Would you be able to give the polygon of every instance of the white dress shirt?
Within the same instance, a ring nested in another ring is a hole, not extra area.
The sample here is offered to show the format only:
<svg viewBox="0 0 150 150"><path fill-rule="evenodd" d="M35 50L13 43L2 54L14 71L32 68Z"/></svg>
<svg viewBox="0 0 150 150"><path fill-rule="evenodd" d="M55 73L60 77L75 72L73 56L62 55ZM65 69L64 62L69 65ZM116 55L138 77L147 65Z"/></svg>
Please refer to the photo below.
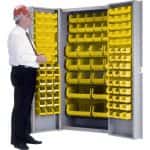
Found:
<svg viewBox="0 0 150 150"><path fill-rule="evenodd" d="M21 27L18 25L16 25L16 26L11 32L9 35L8 40L8 47L9 59L9 63L11 66L15 66L22 65L30 67L37 68L39 67L39 65L36 61L36 56L29 40L26 35L26 30L25 30Z"/></svg>

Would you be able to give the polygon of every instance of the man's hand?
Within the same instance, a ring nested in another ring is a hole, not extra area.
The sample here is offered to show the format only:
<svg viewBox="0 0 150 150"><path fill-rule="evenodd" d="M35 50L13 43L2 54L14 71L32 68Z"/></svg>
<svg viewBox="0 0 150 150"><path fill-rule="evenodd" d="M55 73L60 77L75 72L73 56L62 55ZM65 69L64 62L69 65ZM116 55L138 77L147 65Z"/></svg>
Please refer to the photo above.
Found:
<svg viewBox="0 0 150 150"><path fill-rule="evenodd" d="M36 61L39 63L45 63L47 60L45 56L40 54L40 55L37 56Z"/></svg>

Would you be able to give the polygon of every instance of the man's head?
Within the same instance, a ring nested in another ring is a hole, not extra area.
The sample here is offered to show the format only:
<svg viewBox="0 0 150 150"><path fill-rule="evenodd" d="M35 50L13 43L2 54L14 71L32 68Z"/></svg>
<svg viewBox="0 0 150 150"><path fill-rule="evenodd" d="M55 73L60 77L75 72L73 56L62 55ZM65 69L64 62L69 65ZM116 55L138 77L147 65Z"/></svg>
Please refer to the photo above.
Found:
<svg viewBox="0 0 150 150"><path fill-rule="evenodd" d="M14 14L13 12L14 16L15 23L19 25L25 29L29 28L30 27L32 23L32 19L29 8L23 5L19 5L21 6L17 6L14 10Z"/></svg>

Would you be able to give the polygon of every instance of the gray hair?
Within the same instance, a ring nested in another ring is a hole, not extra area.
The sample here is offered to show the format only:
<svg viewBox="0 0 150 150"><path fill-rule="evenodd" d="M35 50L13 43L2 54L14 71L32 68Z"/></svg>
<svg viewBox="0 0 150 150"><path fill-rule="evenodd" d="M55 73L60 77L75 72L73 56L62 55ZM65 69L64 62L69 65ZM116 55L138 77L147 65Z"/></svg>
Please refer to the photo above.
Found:
<svg viewBox="0 0 150 150"><path fill-rule="evenodd" d="M21 17L22 19L23 14L19 14L21 15L14 16L14 20L16 24L19 24Z"/></svg>

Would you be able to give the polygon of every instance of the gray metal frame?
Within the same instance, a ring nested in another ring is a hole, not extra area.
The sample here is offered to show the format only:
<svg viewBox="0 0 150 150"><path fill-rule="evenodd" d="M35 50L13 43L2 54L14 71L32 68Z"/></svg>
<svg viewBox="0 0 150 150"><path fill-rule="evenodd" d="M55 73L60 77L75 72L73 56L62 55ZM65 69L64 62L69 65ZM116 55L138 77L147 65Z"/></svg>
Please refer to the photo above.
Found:
<svg viewBox="0 0 150 150"><path fill-rule="evenodd" d="M66 71L64 65L65 67L65 47L67 44L67 38L68 32L67 28L68 26L67 17L71 12L86 11L96 11L105 10L109 7L92 7L88 8L82 8L70 9L62 10L61 13L61 22L59 23L60 27L60 33L61 47L61 51L59 52L61 65L61 69L62 83L61 81L62 87L62 109L63 107L62 114L62 128L65 129L83 130L92 131L107 132L108 128L108 119L97 119L93 118L77 117L71 117L67 115L66 114L65 108L66 104L65 87L66 87L65 78L65 73Z"/></svg>
<svg viewBox="0 0 150 150"><path fill-rule="evenodd" d="M132 12L133 16L132 21L132 86L132 104L133 108L132 111L133 115L132 116L132 120L126 121L128 120L114 119L109 119L109 134L115 135L124 136L132 138L142 138L142 76L141 72L142 62L142 2L138 2L134 1L135 2L130 2L132 5ZM125 4L127 3L121 3L119 4L114 4L113 6Z"/></svg>
<svg viewBox="0 0 150 150"><path fill-rule="evenodd" d="M60 115L56 115L42 116L36 115L35 110L35 98L33 98L32 113L31 112L32 127L32 131L33 133L37 132L46 131L52 130L59 129L60 124L59 120L61 119L59 119ZM31 8L32 16L33 18L33 12L36 10L46 12L51 12L58 11L57 9L53 10L55 9L51 9L35 8ZM30 28L30 32L32 36L33 39L33 32L34 34L33 30L34 32L33 24L31 30ZM58 47L59 49L59 46Z"/></svg>
<svg viewBox="0 0 150 150"><path fill-rule="evenodd" d="M62 9L54 9L58 11L58 48L59 60L61 76L61 115L45 116L37 116L34 111L34 103L33 101L32 118L32 128L33 132L45 131L49 130L62 129L81 130L85 131L106 132L112 135L116 135L128 137L133 138L142 138L142 75L141 71L142 63L142 2L132 1L128 1L130 2L126 2L110 5L105 6L89 7L84 8ZM72 12L91 11L103 10L120 5L125 5L128 4L132 4L133 8L132 37L132 61L133 59L132 66L132 71L133 69L132 78L133 84L132 89L133 93L132 97L133 111L133 115L132 120L108 119L107 126L106 130L100 126L94 126L95 124L100 125L106 120L98 119L94 120L94 119L85 119L78 117L70 117L66 115L66 99L65 90L66 86L65 79L65 55L64 53L67 42L67 15ZM36 8L32 8L32 13L36 9L43 11L55 11L50 9ZM33 29L31 29L31 34L33 34ZM86 126L87 123L90 126Z"/></svg>

